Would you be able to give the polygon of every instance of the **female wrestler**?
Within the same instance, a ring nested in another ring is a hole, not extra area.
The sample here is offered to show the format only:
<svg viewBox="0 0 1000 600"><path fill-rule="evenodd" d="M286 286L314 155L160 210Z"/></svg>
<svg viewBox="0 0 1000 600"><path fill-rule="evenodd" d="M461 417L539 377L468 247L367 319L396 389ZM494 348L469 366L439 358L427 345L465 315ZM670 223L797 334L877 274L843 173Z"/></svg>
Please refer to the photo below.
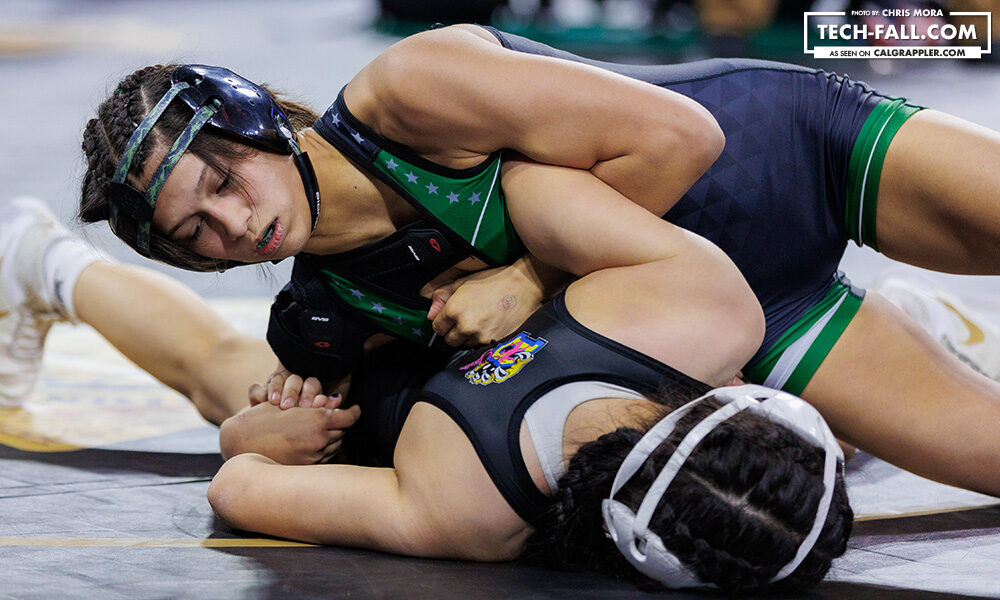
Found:
<svg viewBox="0 0 1000 600"><path fill-rule="evenodd" d="M374 351L352 380L352 400L362 403L366 417L355 425L359 410L323 407L282 411L265 402L223 423L221 441L227 457L251 449L281 458L301 450L301 439L273 440L274 423L289 416L295 423L279 432L290 436L318 428L322 445L338 446L341 431L353 425L351 454L396 468L322 465L306 470L280 465L259 454L241 454L227 463L212 483L208 497L219 514L238 527L328 543L350 544L415 555L505 561L525 553L554 566L585 567L635 579L645 576L670 587L716 587L725 590L802 587L818 582L845 548L852 522L837 443L817 412L798 399L761 389L725 388L687 403L710 388L661 362L669 361L708 381L723 381L754 352L762 335L761 326L740 316L759 312L749 290L739 293L741 279L728 261L689 235L689 244L680 244L670 256L632 267L602 270L577 282L486 355L471 351L423 389L385 384L387 379L420 377L413 344L400 340ZM173 357L204 356L195 344L190 353L161 346L171 329L188 335L221 319L189 291L144 269L106 263L58 226L38 200L21 199L0 208L0 312L0 324L21 323L13 331L29 329L47 312L86 319L159 378L186 365L172 365ZM148 318L146 337L122 335L129 318L106 320L115 309ZM189 369L226 377L217 356ZM0 367L25 348L4 344ZM8 304L13 292L36 298L30 303ZM254 353L230 353L227 359L254 358ZM18 374L0 369L0 382Z"/></svg>
<svg viewBox="0 0 1000 600"><path fill-rule="evenodd" d="M627 268L606 269L580 279L538 311L514 334L490 346L457 354L446 368L422 387L407 382L414 375L413 346L400 340L372 352L354 377L350 398L360 404L362 419L346 433L345 445L360 436L363 464L285 466L258 454L238 454L222 467L207 492L216 513L236 528L318 543L357 546L408 555L486 561L511 560L526 553L553 566L594 569L620 577L651 578L669 587L714 587L729 591L765 588L800 588L821 580L834 557L843 554L853 520L837 465L841 451L816 412L804 402L784 393L764 403L781 405L765 419L752 408L732 416L734 396L750 407L760 407L750 396L777 394L756 386L709 389L684 373L711 380L743 363L757 347L727 314L732 305L726 266L699 252L682 251L670 258ZM265 402L222 424L222 446L253 444L256 422L270 420L273 407ZM805 424L825 434L795 434ZM685 266L707 276L691 279ZM667 396L649 400L658 388Z"/></svg>
<svg viewBox="0 0 1000 600"><path fill-rule="evenodd" d="M419 34L390 47L357 76L316 127L297 136L315 162L324 203L313 232L293 157L263 152L238 160L251 149L237 144L207 169L208 141L181 157L158 197L148 244L140 243L143 221L120 217L117 229L128 244L166 260L204 269L214 264L196 256L240 262L285 256L298 251L337 252L380 239L421 216L432 220L448 210L473 207L451 221L456 244L476 246L471 253L501 264L517 255L518 242L502 213L482 218L499 206L496 182L508 196L511 223L534 256L575 276L620 264L619 246L639 244L626 221L634 215L624 197L658 213L673 205L666 218L716 241L737 264L763 304L767 325L764 343L744 370L750 379L799 393L818 406L841 437L891 462L930 478L1000 495L1000 456L993 431L977 424L1000 418L1000 388L947 354L874 293L866 298L835 272L847 239L875 246L895 259L952 272L993 273L999 270L991 252L999 233L989 213L999 182L988 166L1000 158L997 133L884 96L845 78L798 67L755 61L719 61L659 68L607 66L634 76L625 79L533 42L470 25ZM134 130L170 85L162 69L149 69L127 78L84 134L89 166L81 215L90 221L112 217L107 196L117 167L126 165L129 184L142 189L164 162L166 147L192 119L181 107L124 163L121 156ZM481 330L479 340L501 336L522 320L492 309L516 284L522 310L538 305L537 261L524 258L496 276L498 284L463 285L435 320L434 331L391 323L420 312L398 302L390 319L381 317L385 302L353 303L395 334L427 340L435 331L454 344ZM718 131L702 110L666 87L695 99L715 115L728 141L720 158L676 201L718 151ZM499 148L511 148L536 161L581 169L536 169L521 159L499 159ZM336 289L344 303L362 289L341 279ZM444 182L471 181L469 192L442 194ZM618 200L601 212L588 198L608 192ZM423 211L417 214L398 194L410 195ZM255 191L241 194L240 178ZM461 311L473 316L455 324Z"/></svg>

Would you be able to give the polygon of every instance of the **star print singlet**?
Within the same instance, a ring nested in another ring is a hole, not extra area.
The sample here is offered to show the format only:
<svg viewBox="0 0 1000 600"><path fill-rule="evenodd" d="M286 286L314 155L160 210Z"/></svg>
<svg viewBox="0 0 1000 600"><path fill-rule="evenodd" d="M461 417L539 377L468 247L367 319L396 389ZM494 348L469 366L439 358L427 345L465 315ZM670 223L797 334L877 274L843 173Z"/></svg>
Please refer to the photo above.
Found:
<svg viewBox="0 0 1000 600"><path fill-rule="evenodd" d="M491 265L508 265L526 252L510 220L500 181L501 152L495 152L477 166L466 169L451 169L427 160L405 147L381 136L354 117L347 108L342 89L335 102L314 125L314 130L356 165L387 185L421 213L423 220L405 227L389 238L362 248L331 256L301 255L295 260L306 262L317 271L339 299L365 316L386 332L428 345L435 341L426 314L431 302L416 293L423 285L448 268L468 257L476 257ZM405 238L406 252L396 254L379 262L380 251L386 244ZM364 272L346 267L353 257L365 258L354 262ZM372 285L372 275L380 278L386 285ZM399 278L408 279L405 285L399 284Z"/></svg>

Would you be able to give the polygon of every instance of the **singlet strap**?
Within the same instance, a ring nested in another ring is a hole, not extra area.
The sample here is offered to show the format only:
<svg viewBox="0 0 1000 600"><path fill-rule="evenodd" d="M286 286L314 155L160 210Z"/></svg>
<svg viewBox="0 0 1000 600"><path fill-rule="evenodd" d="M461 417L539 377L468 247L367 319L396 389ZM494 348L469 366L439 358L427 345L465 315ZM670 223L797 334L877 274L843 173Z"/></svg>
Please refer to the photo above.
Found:
<svg viewBox="0 0 1000 600"><path fill-rule="evenodd" d="M523 417L550 490L553 494L558 488L558 481L565 473L566 467L563 457L563 440L565 424L571 412L578 406L588 401L600 398L617 398L644 399L643 395L628 388L608 383L592 381L579 381L560 386L546 393L528 408Z"/></svg>

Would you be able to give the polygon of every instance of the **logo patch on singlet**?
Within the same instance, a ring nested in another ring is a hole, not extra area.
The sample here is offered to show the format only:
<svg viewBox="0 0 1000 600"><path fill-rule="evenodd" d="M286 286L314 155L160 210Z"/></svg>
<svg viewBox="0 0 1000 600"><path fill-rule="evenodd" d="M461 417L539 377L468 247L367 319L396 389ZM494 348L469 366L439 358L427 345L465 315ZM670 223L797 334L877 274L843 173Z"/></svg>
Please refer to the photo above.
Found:
<svg viewBox="0 0 1000 600"><path fill-rule="evenodd" d="M478 385L487 385L491 383L501 383L520 372L548 342L542 338L533 338L526 332L522 332L507 342L494 348L486 350L477 360L459 368L462 371L466 371L465 376L470 383Z"/></svg>

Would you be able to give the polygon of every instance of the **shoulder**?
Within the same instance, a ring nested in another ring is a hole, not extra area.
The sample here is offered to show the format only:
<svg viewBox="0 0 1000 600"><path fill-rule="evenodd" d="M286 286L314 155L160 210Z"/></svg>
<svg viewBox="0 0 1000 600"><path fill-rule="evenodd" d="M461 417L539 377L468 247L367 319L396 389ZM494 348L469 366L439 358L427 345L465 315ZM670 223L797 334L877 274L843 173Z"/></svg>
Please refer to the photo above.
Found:
<svg viewBox="0 0 1000 600"><path fill-rule="evenodd" d="M531 530L510 506L496 487L479 458L475 449L459 425L440 409L425 402L418 402L408 415L395 450L394 462L402 493L419 518L414 520L420 524L415 535L434 548L437 555L476 560L510 560L518 557Z"/></svg>
<svg viewBox="0 0 1000 600"><path fill-rule="evenodd" d="M502 48L498 39L486 29L478 25L464 24L458 24L424 31L410 36L392 45L377 57L376 60L405 60L415 55L420 57L422 53L437 52L465 51L477 49Z"/></svg>
<svg viewBox="0 0 1000 600"><path fill-rule="evenodd" d="M492 34L478 26L458 25L424 32L405 38L385 50L352 79L345 91L345 101L355 116L378 132L421 153L434 153L473 146L470 150L483 155L495 150L498 127L493 122L485 123L481 115L498 102L482 89L485 82L509 81L514 70L508 63L514 53L502 47Z"/></svg>
<svg viewBox="0 0 1000 600"><path fill-rule="evenodd" d="M479 54L486 54L504 50L497 39L485 29L479 26L462 24L425 31L408 37L392 45L381 53L360 72L356 80L363 81L373 93L379 96L379 101L391 101L393 97L411 91L406 83L414 80L416 76L426 76L446 71L456 58L473 59Z"/></svg>

